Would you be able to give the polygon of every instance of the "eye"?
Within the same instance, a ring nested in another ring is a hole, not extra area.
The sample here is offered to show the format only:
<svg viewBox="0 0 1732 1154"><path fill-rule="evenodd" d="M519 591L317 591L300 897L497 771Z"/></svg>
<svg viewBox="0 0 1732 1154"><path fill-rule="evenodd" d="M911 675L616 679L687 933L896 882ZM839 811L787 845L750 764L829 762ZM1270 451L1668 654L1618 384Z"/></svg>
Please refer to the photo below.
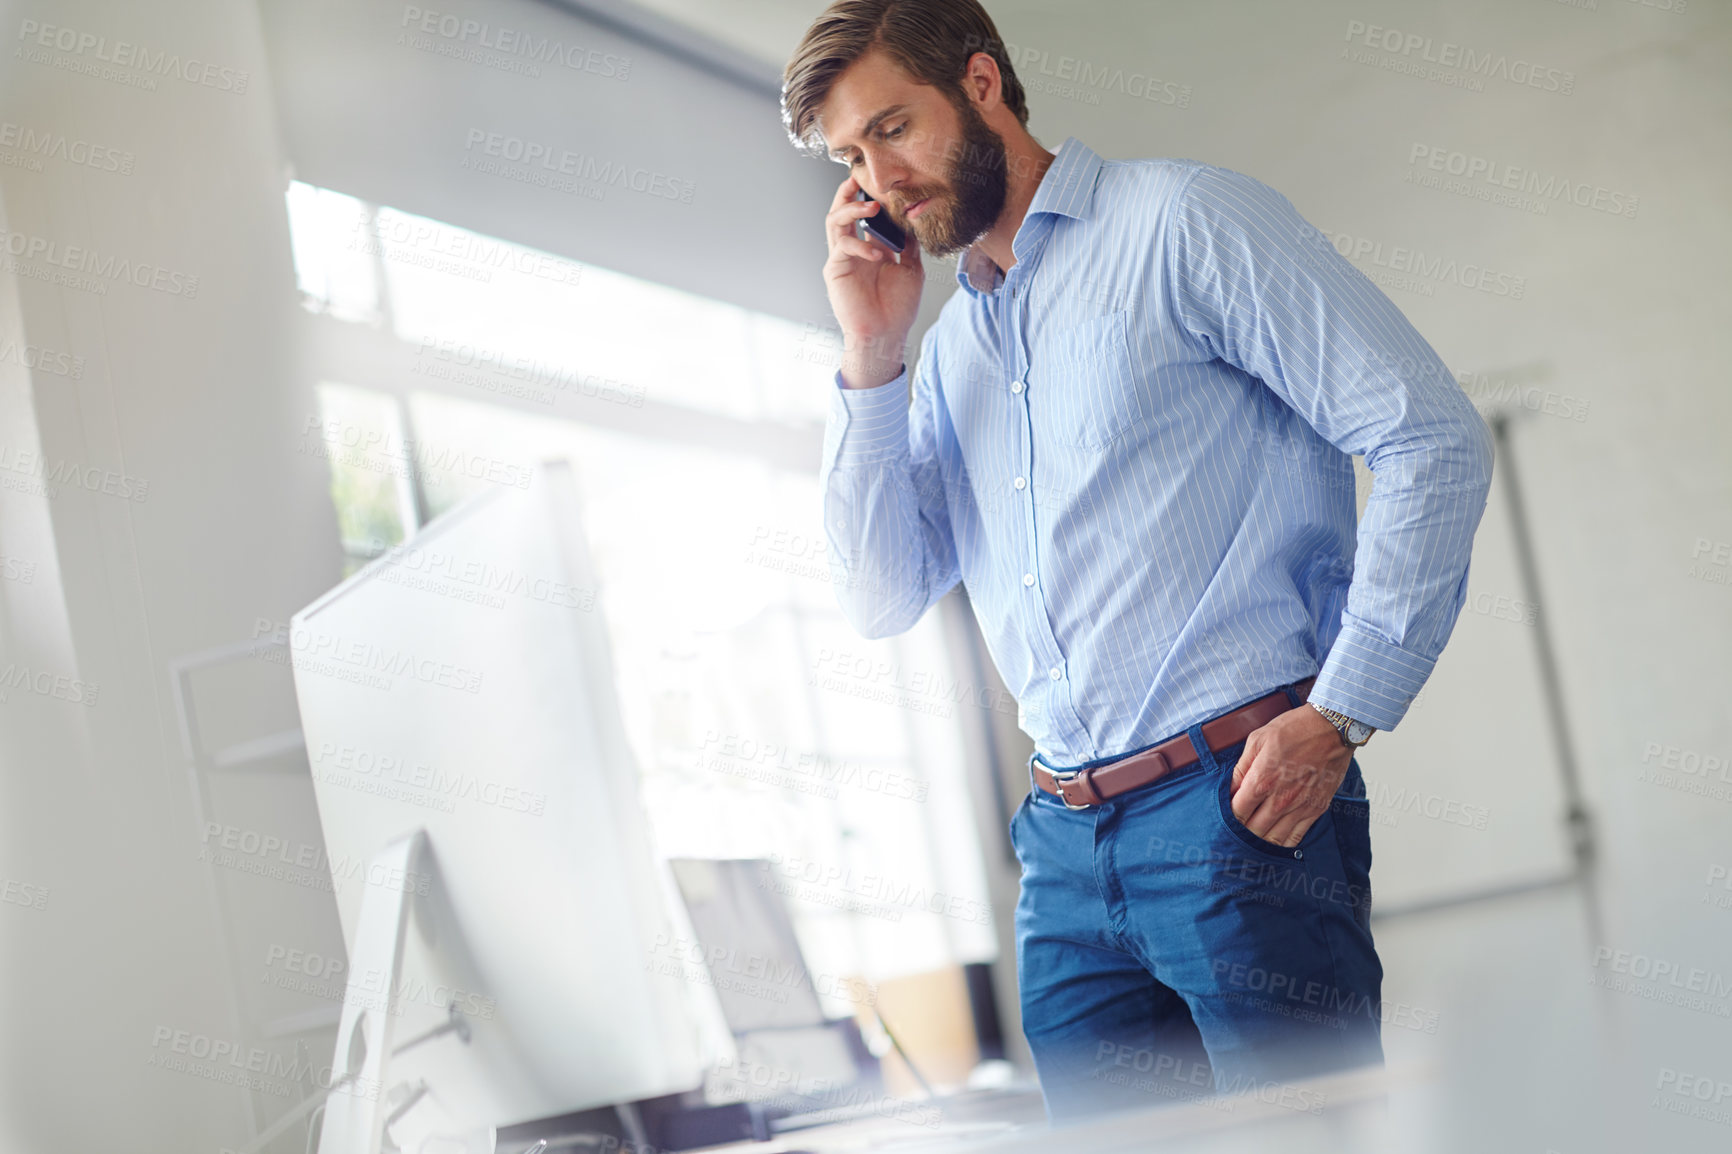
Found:
<svg viewBox="0 0 1732 1154"><path fill-rule="evenodd" d="M885 134L887 139L898 137L904 132L905 125L899 125Z"/></svg>

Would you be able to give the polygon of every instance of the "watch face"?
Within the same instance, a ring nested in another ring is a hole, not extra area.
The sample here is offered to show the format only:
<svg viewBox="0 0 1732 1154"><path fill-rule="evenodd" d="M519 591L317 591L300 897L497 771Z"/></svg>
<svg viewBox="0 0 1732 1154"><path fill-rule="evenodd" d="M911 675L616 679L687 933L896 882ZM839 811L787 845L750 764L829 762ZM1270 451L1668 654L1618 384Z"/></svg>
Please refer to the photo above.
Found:
<svg viewBox="0 0 1732 1154"><path fill-rule="evenodd" d="M1352 745L1358 745L1366 743L1375 731L1369 726L1360 722L1350 720L1346 727L1346 738Z"/></svg>

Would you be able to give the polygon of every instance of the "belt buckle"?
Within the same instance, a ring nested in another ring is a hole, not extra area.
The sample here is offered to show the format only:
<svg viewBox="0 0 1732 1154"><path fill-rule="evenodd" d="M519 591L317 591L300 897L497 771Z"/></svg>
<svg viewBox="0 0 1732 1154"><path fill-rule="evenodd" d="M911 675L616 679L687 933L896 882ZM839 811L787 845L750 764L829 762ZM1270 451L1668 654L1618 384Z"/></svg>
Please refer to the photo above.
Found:
<svg viewBox="0 0 1732 1154"><path fill-rule="evenodd" d="M1081 775L1084 770L1056 771L1040 763L1053 779L1056 787L1056 795L1068 810L1079 811L1093 808L1091 804L1073 805L1063 791L1063 786Z"/></svg>

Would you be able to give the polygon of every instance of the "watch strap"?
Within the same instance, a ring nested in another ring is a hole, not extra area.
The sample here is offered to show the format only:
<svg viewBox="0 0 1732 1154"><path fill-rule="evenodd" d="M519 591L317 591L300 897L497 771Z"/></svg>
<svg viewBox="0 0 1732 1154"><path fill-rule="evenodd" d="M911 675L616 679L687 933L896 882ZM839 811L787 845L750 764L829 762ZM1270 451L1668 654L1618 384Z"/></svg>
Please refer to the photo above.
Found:
<svg viewBox="0 0 1732 1154"><path fill-rule="evenodd" d="M1376 731L1366 725L1367 734L1364 739L1357 742L1350 739L1350 727L1361 724L1344 714L1311 702L1306 702L1326 719L1336 729L1344 744L1351 748L1357 749L1369 741L1371 734Z"/></svg>

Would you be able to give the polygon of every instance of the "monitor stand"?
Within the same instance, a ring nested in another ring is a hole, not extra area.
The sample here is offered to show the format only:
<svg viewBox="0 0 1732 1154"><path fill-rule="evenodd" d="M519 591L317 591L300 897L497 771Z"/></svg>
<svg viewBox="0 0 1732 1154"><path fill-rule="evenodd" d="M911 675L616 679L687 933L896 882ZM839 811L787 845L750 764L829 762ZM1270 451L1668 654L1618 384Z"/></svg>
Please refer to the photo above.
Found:
<svg viewBox="0 0 1732 1154"><path fill-rule="evenodd" d="M404 879L401 885L369 885L364 893L349 963L350 980L343 1005L319 1145L319 1154L386 1154L397 1149L388 1132L391 1125L421 1103L430 1088L424 1083L386 1088L390 1056L451 1032L467 1044L470 1028L453 1003L447 1023L398 1044L393 1045L405 939L410 916L412 889L407 879L433 876L424 829L384 846L368 863L367 877ZM469 1148L482 1154L493 1154L494 1134L490 1127L469 1137Z"/></svg>

